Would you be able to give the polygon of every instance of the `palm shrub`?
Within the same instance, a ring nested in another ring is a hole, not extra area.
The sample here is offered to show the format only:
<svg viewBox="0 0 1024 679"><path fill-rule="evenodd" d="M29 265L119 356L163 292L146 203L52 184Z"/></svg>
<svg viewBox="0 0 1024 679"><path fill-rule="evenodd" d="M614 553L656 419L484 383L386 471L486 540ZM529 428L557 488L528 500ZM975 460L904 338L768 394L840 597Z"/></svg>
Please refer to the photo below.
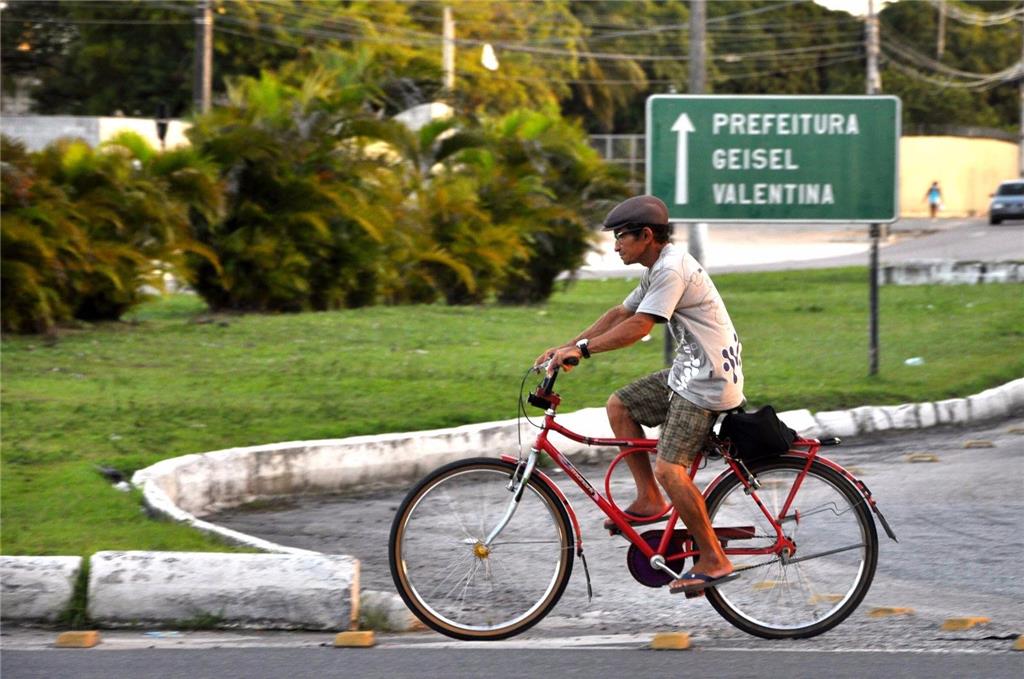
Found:
<svg viewBox="0 0 1024 679"><path fill-rule="evenodd" d="M611 204L625 195L625 186L620 172L602 159L588 143L586 134L579 125L565 120L557 112L516 111L502 117L484 121L484 130L489 142L485 151L474 156L474 166L481 176L481 201L496 221L515 225L523 242L525 255L517 260L497 292L500 300L507 303L536 303L548 298L561 272L574 272L582 265L591 246L592 224L596 224Z"/></svg>
<svg viewBox="0 0 1024 679"><path fill-rule="evenodd" d="M57 324L70 319L72 294L78 272L88 269L88 240L66 194L48 178L39 176L23 144L0 136L2 151L2 195L0 202L0 298L3 330L19 332L47 332L53 330Z"/></svg>
<svg viewBox="0 0 1024 679"><path fill-rule="evenodd" d="M516 260L525 256L521 235L515 224L496 219L481 201L479 176L469 154L487 142L473 121L452 119L431 122L415 132L401 127L392 127L387 135L381 134L395 152L390 170L400 183L406 199L397 208L398 214L386 248L391 273L387 287L389 301L432 302L439 298L450 304L478 303L488 299L504 281Z"/></svg>
<svg viewBox="0 0 1024 679"><path fill-rule="evenodd" d="M371 117L364 105L374 94L359 79L360 62L354 58L339 66L330 54L334 68L319 64L293 64L277 74L264 73L258 78L238 78L228 85L228 103L197 120L189 135L195 147L215 160L226 183L225 218L198 227L196 237L217 255L221 269L196 259L195 287L212 308L263 311L292 311L358 306L376 301L382 244L394 216L388 205L401 200L397 185L379 179L384 163L368 151L353 122Z"/></svg>
<svg viewBox="0 0 1024 679"><path fill-rule="evenodd" d="M81 140L62 139L37 153L5 152L3 221L4 329L22 331L47 331L66 319L114 320L145 299L148 287L162 288L164 272L169 269L181 275L186 250L210 255L191 240L191 211L213 218L219 190L208 181L198 181L197 176L211 177L201 164L189 165L188 151L162 159L136 135L127 135L94 149ZM196 184L204 188L195 193Z"/></svg>

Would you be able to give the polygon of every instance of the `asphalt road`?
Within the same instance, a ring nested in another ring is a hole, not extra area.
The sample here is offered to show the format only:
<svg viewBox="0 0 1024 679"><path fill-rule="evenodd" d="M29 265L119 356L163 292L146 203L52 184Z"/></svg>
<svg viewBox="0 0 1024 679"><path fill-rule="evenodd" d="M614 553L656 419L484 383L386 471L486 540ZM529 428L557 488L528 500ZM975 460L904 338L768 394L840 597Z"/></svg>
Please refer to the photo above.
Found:
<svg viewBox="0 0 1024 679"><path fill-rule="evenodd" d="M52 679L69 676L78 679L120 679L146 677L165 679L259 679L263 678L320 679L325 677L447 679L521 679L544 677L620 678L636 675L676 677L810 677L827 676L831 679L859 679L870 676L927 679L950 677L1019 678L1024 670L1024 654L1011 655L857 651L847 653L805 652L798 650L700 650L677 652L640 650L633 648L580 648L567 650L475 649L435 649L380 647L372 649L334 649L316 646L281 648L210 649L201 653L184 650L72 650L57 652L16 651L2 653L4 679Z"/></svg>

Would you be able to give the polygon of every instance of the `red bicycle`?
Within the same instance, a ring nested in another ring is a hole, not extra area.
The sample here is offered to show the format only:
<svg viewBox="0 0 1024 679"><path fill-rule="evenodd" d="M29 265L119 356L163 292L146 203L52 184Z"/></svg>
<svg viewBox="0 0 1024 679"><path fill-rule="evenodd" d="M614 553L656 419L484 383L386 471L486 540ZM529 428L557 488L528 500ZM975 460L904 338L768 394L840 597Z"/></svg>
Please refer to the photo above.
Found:
<svg viewBox="0 0 1024 679"><path fill-rule="evenodd" d="M448 636L466 640L497 640L517 634L536 624L556 605L570 579L575 555L583 558L582 530L571 505L556 483L536 466L540 454L548 455L614 523L618 532L631 543L626 562L632 577L647 587L661 587L681 576L687 559L699 560L699 551L669 504L651 519L665 518L666 528L638 532L611 498L612 470L628 455L653 453L658 441L584 437L555 421L560 399L553 391L557 370L529 395L529 403L545 410L544 423L527 457L471 458L445 465L426 476L406 496L393 521L389 543L389 564L396 588L413 613L426 625ZM705 591L710 604L729 622L748 633L765 638L801 638L819 635L845 620L862 601L872 581L878 559L878 539L872 511L890 538L897 540L866 485L836 463L818 454L823 445L838 445L839 439L798 438L785 455L747 463L734 452L730 442L712 434L705 449L691 464L691 479L705 459L723 459L726 468L705 487L704 496L714 529L741 578ZM606 474L603 496L549 440L551 431L587 445L621 447Z"/></svg>

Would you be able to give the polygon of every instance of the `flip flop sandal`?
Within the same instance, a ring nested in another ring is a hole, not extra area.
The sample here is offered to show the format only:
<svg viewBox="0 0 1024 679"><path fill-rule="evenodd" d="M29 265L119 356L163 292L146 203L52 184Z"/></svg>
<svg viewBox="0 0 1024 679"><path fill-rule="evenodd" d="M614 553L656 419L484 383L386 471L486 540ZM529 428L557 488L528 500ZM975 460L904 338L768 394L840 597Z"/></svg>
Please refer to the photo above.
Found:
<svg viewBox="0 0 1024 679"><path fill-rule="evenodd" d="M739 578L741 574L735 572L719 577L714 577L699 573L687 572L682 576L681 580L689 580L695 582L693 584L671 587L669 589L670 593L675 594L683 593L688 595L690 594L703 592L707 588L714 587Z"/></svg>

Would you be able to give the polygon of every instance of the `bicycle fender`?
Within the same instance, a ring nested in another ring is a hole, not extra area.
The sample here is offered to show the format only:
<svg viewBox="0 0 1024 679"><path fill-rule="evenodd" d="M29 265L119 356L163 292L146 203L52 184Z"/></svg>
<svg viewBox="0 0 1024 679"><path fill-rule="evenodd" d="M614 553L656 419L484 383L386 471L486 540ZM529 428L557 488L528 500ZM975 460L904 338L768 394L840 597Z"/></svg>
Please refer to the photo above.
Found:
<svg viewBox="0 0 1024 679"><path fill-rule="evenodd" d="M576 537L577 555L581 555L583 548L583 541L581 527L576 514L571 504L560 488L546 474L535 467L531 475L536 477L550 488L564 505L571 520ZM518 462L518 458L510 455L501 455L500 459L514 464Z"/></svg>

